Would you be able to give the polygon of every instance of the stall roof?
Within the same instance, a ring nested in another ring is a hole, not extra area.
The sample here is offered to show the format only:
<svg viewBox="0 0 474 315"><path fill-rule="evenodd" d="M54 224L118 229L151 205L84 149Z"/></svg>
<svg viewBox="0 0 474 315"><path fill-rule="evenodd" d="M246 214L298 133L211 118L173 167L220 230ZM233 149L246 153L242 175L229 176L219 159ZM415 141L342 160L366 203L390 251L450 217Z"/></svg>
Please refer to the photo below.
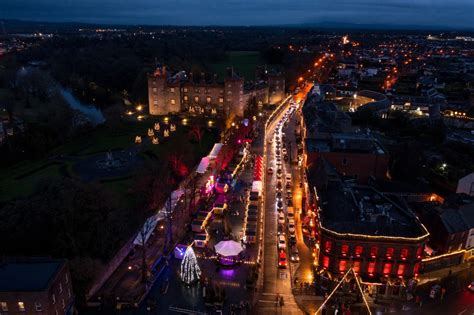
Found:
<svg viewBox="0 0 474 315"><path fill-rule="evenodd" d="M217 158L218 155L223 146L223 144L221 143L215 143L213 147L208 156L208 158L213 159Z"/></svg>
<svg viewBox="0 0 474 315"><path fill-rule="evenodd" d="M209 157L205 157L201 159L200 163L197 168L196 173L203 174L205 173L209 165L210 160Z"/></svg>

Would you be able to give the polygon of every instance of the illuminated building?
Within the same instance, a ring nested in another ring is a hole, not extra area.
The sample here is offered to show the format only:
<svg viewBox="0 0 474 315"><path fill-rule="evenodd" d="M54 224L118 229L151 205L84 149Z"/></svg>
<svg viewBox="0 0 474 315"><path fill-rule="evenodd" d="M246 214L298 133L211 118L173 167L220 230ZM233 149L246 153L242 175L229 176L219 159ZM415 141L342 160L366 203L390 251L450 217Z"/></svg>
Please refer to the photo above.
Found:
<svg viewBox="0 0 474 315"><path fill-rule="evenodd" d="M420 272L420 265L422 258L424 246L429 234L425 227L421 224L416 216L410 209L396 203L373 188L343 181L334 169L326 162L322 161L319 165L324 165L309 170L308 179L310 187L314 187L311 196L315 206L318 210L320 251L318 259L318 263L322 278L335 279L352 267L355 273L365 282L378 284L379 294L394 296L402 294L400 289L404 281L417 276Z"/></svg>
<svg viewBox="0 0 474 315"><path fill-rule="evenodd" d="M219 82L216 74L211 79L203 72L198 79L191 73L183 71L171 74L165 66L156 68L155 73L148 75L148 86L149 110L151 115L163 115L185 111L195 115L217 113L227 115L231 112L242 118L249 102L254 101L259 107L265 104L274 104L280 102L285 96L285 80L281 73L265 73L261 80L254 84L246 84L243 77L237 75L233 70L229 70L223 82Z"/></svg>

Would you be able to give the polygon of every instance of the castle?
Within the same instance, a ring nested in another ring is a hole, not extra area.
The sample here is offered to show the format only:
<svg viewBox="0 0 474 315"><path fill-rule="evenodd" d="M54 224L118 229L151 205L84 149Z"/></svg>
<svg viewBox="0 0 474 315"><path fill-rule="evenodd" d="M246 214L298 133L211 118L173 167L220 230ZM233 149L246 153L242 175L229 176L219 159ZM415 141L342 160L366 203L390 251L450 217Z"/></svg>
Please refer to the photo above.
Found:
<svg viewBox="0 0 474 315"><path fill-rule="evenodd" d="M254 83L245 83L243 77L239 76L229 69L223 83L219 82L215 74L211 79L203 72L198 79L193 74L181 71L172 75L164 65L156 68L154 73L148 75L149 111L151 115L163 115L185 111L195 114L215 114L228 115L232 113L242 118L250 103L256 104L260 109L263 104L276 104L285 98L285 81L282 73L269 73L265 70L258 76L258 80Z"/></svg>

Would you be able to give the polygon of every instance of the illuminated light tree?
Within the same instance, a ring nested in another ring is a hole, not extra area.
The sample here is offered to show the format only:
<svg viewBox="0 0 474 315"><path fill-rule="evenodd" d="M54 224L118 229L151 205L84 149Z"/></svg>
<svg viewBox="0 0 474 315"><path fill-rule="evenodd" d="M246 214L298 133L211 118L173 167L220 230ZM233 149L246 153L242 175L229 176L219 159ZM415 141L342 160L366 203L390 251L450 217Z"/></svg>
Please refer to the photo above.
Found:
<svg viewBox="0 0 474 315"><path fill-rule="evenodd" d="M182 281L188 285L190 285L199 280L201 275L201 271L199 266L194 252L192 246L188 246L184 255L183 259L181 263L181 275Z"/></svg>

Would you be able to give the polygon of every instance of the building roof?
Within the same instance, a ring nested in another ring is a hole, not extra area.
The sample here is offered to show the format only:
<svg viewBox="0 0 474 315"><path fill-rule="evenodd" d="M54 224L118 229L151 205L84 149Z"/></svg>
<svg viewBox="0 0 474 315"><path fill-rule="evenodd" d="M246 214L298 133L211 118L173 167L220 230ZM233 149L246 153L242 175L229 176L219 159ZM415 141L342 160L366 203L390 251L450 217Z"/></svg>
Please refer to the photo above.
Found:
<svg viewBox="0 0 474 315"><path fill-rule="evenodd" d="M338 233L346 233L375 236L402 237L406 237L410 238L421 237L427 234L426 230L421 224L414 213L409 209L399 204L388 198L372 187L356 185L349 181L344 181L335 175L329 176L320 170L313 166L314 170L308 173L308 179L311 187L318 187L317 191L319 198L319 206L321 209L321 223L323 227ZM322 185L321 181L326 181ZM322 176L326 178L319 178Z"/></svg>
<svg viewBox="0 0 474 315"><path fill-rule="evenodd" d="M54 277L65 263L65 260L47 260L44 261L10 262L0 265L0 292L14 292L37 291L45 291Z"/></svg>

